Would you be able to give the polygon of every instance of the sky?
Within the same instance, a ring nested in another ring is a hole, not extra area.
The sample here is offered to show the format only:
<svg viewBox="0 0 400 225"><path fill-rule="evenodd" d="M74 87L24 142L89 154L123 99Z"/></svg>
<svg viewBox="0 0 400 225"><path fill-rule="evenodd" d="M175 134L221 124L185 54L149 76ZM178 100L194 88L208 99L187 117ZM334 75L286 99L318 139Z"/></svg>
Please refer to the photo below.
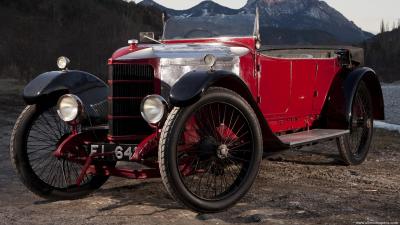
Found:
<svg viewBox="0 0 400 225"><path fill-rule="evenodd" d="M373 33L377 33L379 32L382 19L392 28L394 22L397 24L400 17L400 0L324 0L330 5L336 9L349 19L354 22L360 27L365 30ZM169 8L178 9L188 9L198 4L201 0L155 0L156 2ZM215 0L213 1L228 7L237 9L242 7L246 4L247 0ZM135 0L136 2L140 2L140 0Z"/></svg>

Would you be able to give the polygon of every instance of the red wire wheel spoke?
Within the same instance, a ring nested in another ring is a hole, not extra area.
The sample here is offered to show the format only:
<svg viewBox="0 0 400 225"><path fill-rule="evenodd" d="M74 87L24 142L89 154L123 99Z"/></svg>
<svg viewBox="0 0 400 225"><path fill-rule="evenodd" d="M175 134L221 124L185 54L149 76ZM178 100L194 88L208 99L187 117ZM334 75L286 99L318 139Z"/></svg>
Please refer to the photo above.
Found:
<svg viewBox="0 0 400 225"><path fill-rule="evenodd" d="M164 125L160 136L159 155L160 174L164 185L171 196L179 202L194 210L207 213L222 211L232 206L237 202L249 191L257 176L262 158L263 144L262 131L256 114L248 102L238 94L231 90L219 87L210 87L198 101L191 105L184 107L174 107L170 113Z"/></svg>
<svg viewBox="0 0 400 225"><path fill-rule="evenodd" d="M180 174L187 189L194 195L201 199L208 200L217 200L225 197L236 190L243 179L244 179L252 157L254 147L252 143L252 132L248 121L241 111L232 105L220 102L215 102L201 106L195 111L186 122L185 128L180 131L178 140L180 140L177 149L185 149L183 152L178 150L177 159L177 164L180 165ZM186 165L184 171L181 165ZM187 168L192 171L188 173Z"/></svg>

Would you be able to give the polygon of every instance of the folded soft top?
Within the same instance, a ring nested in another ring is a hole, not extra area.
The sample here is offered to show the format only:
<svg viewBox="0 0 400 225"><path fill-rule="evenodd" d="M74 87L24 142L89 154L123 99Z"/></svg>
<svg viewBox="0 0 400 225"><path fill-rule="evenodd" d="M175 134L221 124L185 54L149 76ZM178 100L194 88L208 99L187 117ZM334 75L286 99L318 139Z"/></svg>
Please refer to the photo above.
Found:
<svg viewBox="0 0 400 225"><path fill-rule="evenodd" d="M259 51L266 55L271 56L277 57L292 58L327 58L336 57L336 51L345 49L350 51L352 58L352 60L362 65L364 64L364 51L362 48L351 46L319 46L315 45L299 46L286 46L270 45L266 45L261 47Z"/></svg>

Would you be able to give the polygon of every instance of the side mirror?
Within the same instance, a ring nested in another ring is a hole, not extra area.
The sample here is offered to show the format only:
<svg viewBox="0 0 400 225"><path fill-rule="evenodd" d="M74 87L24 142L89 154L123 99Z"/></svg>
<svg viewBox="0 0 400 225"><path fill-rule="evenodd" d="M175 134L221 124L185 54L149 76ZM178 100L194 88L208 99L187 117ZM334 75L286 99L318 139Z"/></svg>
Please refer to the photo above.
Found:
<svg viewBox="0 0 400 225"><path fill-rule="evenodd" d="M155 42L153 40L155 39L155 35L154 32L140 32L139 34L140 38L140 42L143 43L151 43Z"/></svg>

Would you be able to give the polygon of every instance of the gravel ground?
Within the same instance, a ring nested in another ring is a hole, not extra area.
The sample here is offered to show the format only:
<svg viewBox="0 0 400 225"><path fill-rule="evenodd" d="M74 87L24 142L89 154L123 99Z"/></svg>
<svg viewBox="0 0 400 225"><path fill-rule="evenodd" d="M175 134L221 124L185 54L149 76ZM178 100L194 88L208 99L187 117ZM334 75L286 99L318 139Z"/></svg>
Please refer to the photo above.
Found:
<svg viewBox="0 0 400 225"><path fill-rule="evenodd" d="M0 143L0 224L35 224L39 225L50 224L195 224L355 224L378 224L383 223L400 224L400 134L381 130L377 130L372 150L367 161L363 165L355 167L346 167L340 165L334 143L304 148L298 151L288 151L279 156L264 161L257 181L249 194L237 205L226 212L215 214L198 214L190 211L175 203L167 194L159 179L140 181L113 178L102 188L91 196L80 200L52 202L36 197L27 190L16 177L10 162L8 150L9 135L16 117L23 108L23 104L15 91L19 88L11 83L13 81L0 81L5 87L0 88L0 123L1 128ZM392 93L397 91L385 87L385 94ZM396 106L395 102L385 101L391 105ZM398 101L398 97L393 97L393 101Z"/></svg>

